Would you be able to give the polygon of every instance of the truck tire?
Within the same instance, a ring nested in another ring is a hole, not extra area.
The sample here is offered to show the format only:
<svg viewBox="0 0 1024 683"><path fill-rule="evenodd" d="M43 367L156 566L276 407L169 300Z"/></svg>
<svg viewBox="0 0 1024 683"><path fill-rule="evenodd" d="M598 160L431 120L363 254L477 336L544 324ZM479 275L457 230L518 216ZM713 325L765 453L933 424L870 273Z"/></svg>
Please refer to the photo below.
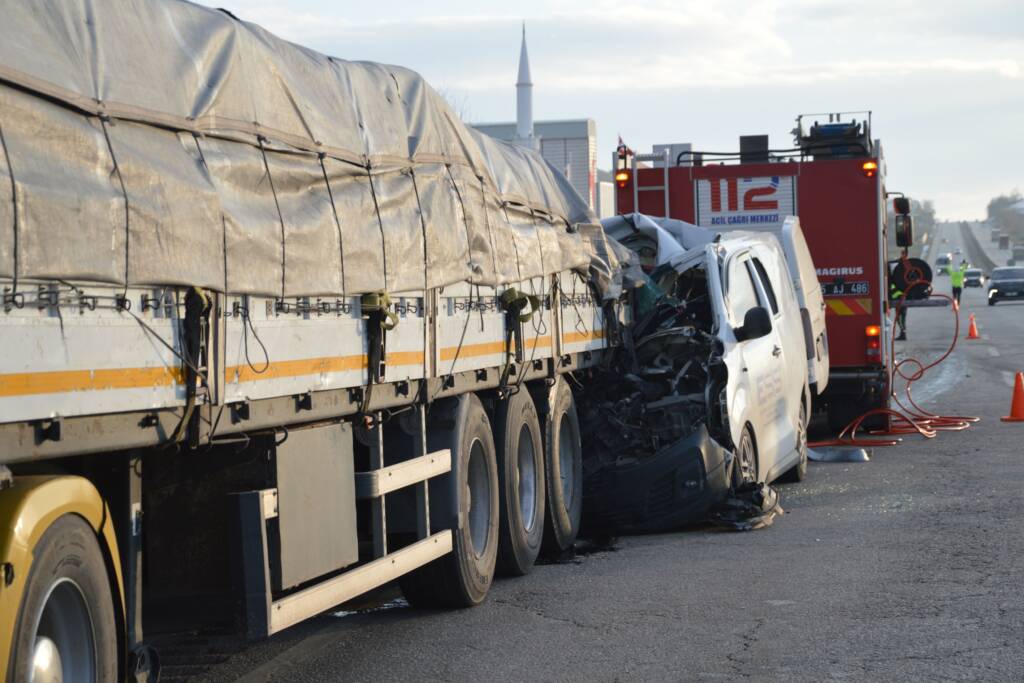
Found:
<svg viewBox="0 0 1024 683"><path fill-rule="evenodd" d="M501 509L498 561L498 570L505 575L522 576L530 571L540 551L544 532L545 492L544 448L537 411L530 393L524 389L500 402L495 413L495 441L498 448L498 468Z"/></svg>
<svg viewBox="0 0 1024 683"><path fill-rule="evenodd" d="M116 681L118 673L118 638L112 593L105 561L93 529L77 515L67 514L57 519L42 536L33 553L33 559L18 612L7 679L14 681L47 680Z"/></svg>
<svg viewBox="0 0 1024 683"><path fill-rule="evenodd" d="M428 431L428 446L431 451L450 448L452 461L451 473L431 480L431 521L436 530L450 528L453 534L453 552L403 577L400 587L411 605L423 607L473 607L484 600L492 583L498 550L499 504L498 470L491 427L480 400L472 393L451 400L446 417L434 422Z"/></svg>
<svg viewBox="0 0 1024 683"><path fill-rule="evenodd" d="M542 550L547 554L558 555L571 548L578 535L582 509L582 452L579 422L571 389L563 378L558 377L548 392L544 417L545 447L545 467L547 498L547 510Z"/></svg>

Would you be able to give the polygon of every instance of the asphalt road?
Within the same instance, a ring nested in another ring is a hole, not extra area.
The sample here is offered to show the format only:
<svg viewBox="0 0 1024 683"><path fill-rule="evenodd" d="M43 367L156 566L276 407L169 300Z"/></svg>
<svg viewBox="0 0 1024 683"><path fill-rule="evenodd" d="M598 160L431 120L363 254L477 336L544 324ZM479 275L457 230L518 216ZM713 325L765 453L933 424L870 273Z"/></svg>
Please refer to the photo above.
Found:
<svg viewBox="0 0 1024 683"><path fill-rule="evenodd" d="M419 611L403 605L373 612L317 618L256 646L226 654L209 654L203 680L330 681L413 679L442 680L839 680L1024 680L1024 492L1024 425L999 422L1009 409L1013 373L1024 368L1024 302L985 306L984 290L967 289L961 314L975 313L982 340L961 340L952 356L915 385L915 398L940 413L978 415L984 419L968 432L942 433L934 439L909 438L898 447L876 449L869 464L812 463L805 483L780 487L786 514L767 530L739 534L700 529L617 540L613 550L583 556L571 563L540 566L527 578L497 581L485 605L464 611ZM911 310L908 342L898 348L923 359L935 358L948 343L953 324L950 309ZM958 229L944 228L948 242L930 251L951 251L961 242ZM949 292L948 278L939 278L936 290Z"/></svg>

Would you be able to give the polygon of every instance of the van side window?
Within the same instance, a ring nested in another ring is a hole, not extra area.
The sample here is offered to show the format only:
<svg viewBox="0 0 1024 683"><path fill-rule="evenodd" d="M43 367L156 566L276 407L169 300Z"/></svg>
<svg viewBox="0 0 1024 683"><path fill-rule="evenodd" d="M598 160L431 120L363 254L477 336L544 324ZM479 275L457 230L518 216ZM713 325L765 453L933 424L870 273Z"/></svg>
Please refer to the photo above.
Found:
<svg viewBox="0 0 1024 683"><path fill-rule="evenodd" d="M752 258L751 260L763 286L765 292L773 315L778 313L779 309L777 300L774 288L765 268L758 258Z"/></svg>
<svg viewBox="0 0 1024 683"><path fill-rule="evenodd" d="M747 266L745 261L734 261L730 270L730 276L728 284L728 298L730 310L733 318L738 324L742 324L747 311L760 305L757 297L756 288L752 280L752 275Z"/></svg>

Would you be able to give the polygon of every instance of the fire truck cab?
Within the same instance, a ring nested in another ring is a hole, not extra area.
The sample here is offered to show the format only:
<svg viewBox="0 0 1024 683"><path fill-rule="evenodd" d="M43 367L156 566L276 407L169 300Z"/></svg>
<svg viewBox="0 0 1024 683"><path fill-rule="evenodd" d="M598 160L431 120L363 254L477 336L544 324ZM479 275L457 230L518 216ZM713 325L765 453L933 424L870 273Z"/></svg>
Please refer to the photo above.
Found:
<svg viewBox="0 0 1024 683"><path fill-rule="evenodd" d="M690 144L656 145L652 154L637 154L622 144L615 152L616 214L640 213L674 218L716 230L767 230L780 234L788 216L797 216L818 274L827 326L829 377L817 387L815 410L827 413L831 427L838 430L869 409L889 406L887 359L891 329L885 324L888 301L888 255L885 197L885 163L880 142L871 138L871 112L858 113L801 115L793 132L795 147L779 150L770 149L767 135L741 136L739 153L695 152Z"/></svg>

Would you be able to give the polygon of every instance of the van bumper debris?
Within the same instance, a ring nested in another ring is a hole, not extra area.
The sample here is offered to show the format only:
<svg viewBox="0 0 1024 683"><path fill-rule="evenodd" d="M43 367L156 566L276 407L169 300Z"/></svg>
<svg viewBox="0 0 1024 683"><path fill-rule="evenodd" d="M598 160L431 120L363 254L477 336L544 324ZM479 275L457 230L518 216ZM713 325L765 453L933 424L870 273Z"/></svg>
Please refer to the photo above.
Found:
<svg viewBox="0 0 1024 683"><path fill-rule="evenodd" d="M729 471L733 455L712 438L703 424L690 434L647 456L619 459L614 463L606 463L585 474L584 525L588 533L616 532L627 533L646 533L663 531L704 520L712 508L723 503L729 491Z"/></svg>
<svg viewBox="0 0 1024 683"><path fill-rule="evenodd" d="M708 515L708 520L717 526L734 531L746 531L760 529L770 526L778 515L785 513L780 504L779 495L775 489L763 483L744 484L732 495Z"/></svg>

